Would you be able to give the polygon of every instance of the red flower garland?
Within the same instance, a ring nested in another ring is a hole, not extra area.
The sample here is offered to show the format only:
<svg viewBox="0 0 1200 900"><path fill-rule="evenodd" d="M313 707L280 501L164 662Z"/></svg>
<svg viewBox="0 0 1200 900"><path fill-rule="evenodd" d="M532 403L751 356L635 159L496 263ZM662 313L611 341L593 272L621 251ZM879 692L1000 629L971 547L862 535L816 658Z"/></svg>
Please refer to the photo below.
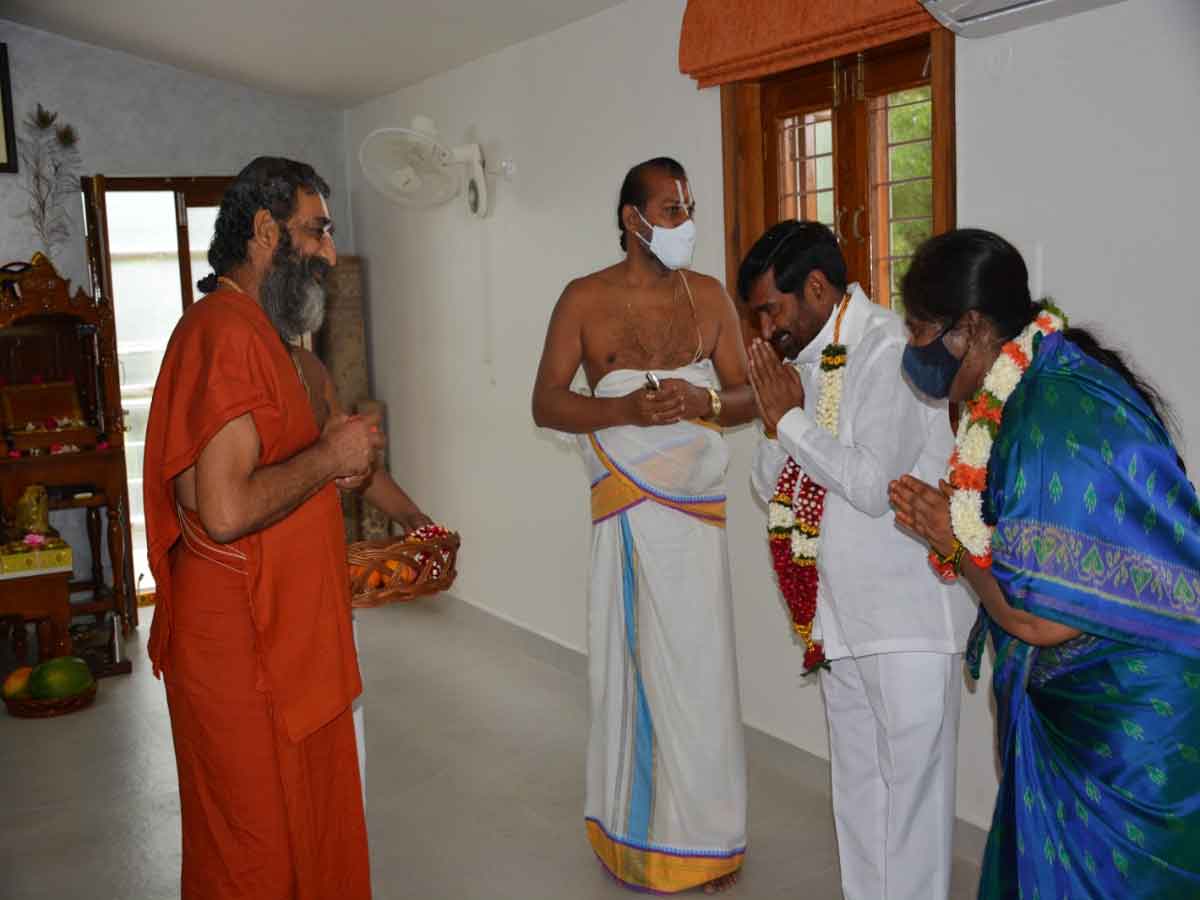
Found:
<svg viewBox="0 0 1200 900"><path fill-rule="evenodd" d="M811 639L816 611L819 580L815 556L793 555L791 529L771 529L769 543L773 565L781 592L792 618L793 628L805 644L804 675L829 666L821 642ZM804 535L814 537L818 534L826 490L808 477L789 456L777 483L774 502L792 506L796 516L796 525Z"/></svg>
<svg viewBox="0 0 1200 900"><path fill-rule="evenodd" d="M817 556L826 489L812 480L789 455L777 481L775 493L769 506L768 533L770 551L780 590L791 615L794 630L804 643L805 651L803 663L805 676L829 665L822 643L812 638L816 612L819 582ZM833 341L824 348L821 355L822 388L817 411L818 424L831 433L836 433L841 393L841 380L847 360L847 348L840 343L841 324L850 301L848 293L841 302L835 323Z"/></svg>

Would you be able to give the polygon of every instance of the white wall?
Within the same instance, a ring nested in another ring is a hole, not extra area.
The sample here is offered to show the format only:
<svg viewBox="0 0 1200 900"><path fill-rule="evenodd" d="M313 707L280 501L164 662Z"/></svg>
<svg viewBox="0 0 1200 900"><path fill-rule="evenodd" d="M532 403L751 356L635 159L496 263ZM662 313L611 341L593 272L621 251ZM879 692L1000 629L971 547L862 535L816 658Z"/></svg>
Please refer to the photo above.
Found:
<svg viewBox="0 0 1200 900"><path fill-rule="evenodd" d="M493 185L496 209L485 222L472 221L459 204L425 213L405 213L375 195L352 165L352 203L357 245L367 260L375 389L391 407L392 468L430 513L466 534L458 592L463 598L571 647L585 649L589 531L585 477L578 455L532 425L528 400L548 316L566 281L618 259L613 206L625 168L652 155L673 154L687 166L699 205L697 269L723 275L719 95L697 89L677 71L677 40L684 0L632 1L347 112L347 156L374 127L406 123L417 112L433 115L449 141L480 140L491 160L512 157L520 168L515 180ZM1194 97L1200 60L1194 0L1140 0L1007 36L958 44L960 222L997 228L1025 246L1042 245L1045 284L1076 317L1098 320L1133 348L1179 409L1189 434L1200 434L1200 401L1183 390L1197 372L1185 346L1194 335L1185 244L1194 233L1184 216L1200 199L1184 167L1200 156ZM800 681L801 655L791 640L765 554L763 513L750 496L747 481L754 432L731 434L729 533L745 719L749 724L827 757L827 732L817 689ZM965 699L960 743L958 815L982 827L989 823L996 790L990 693L986 680Z"/></svg>
<svg viewBox="0 0 1200 900"><path fill-rule="evenodd" d="M335 218L348 219L341 112L329 106L274 95L83 43L0 19L0 42L7 43L16 129L22 135L21 121L38 103L60 114L59 121L73 124L80 137L81 174L156 176L234 175L257 154L283 155L308 161L331 183L334 193L331 203ZM0 262L28 259L38 246L25 212L24 171L0 177ZM72 208L75 223L70 244L61 249L55 261L63 275L88 290L80 211Z"/></svg>

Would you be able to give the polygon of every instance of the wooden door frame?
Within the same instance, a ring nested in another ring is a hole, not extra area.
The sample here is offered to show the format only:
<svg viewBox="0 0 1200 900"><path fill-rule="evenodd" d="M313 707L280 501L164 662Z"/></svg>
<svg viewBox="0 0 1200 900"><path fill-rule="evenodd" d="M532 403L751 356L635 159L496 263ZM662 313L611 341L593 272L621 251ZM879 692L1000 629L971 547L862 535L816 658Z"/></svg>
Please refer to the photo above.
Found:
<svg viewBox="0 0 1200 900"><path fill-rule="evenodd" d="M191 207L218 207L225 193L236 179L232 176L156 177L110 177L96 175L80 178L85 200L85 214L87 222L89 266L92 272L94 294L102 293L107 298L112 298L112 281L110 247L108 234L106 194L110 192L170 192L174 194L176 209L177 252L180 263L180 279L182 306L185 311L195 300L186 210Z"/></svg>
<svg viewBox="0 0 1200 900"><path fill-rule="evenodd" d="M194 300L190 245L186 211L189 207L218 206L225 193L236 179L232 176L160 177L108 177L99 174L80 178L80 186L84 201L87 256L93 296L97 302L105 302L115 318L115 300L113 295L111 254L108 227L107 194L111 192L170 192L174 194L176 216L177 250L180 271L182 314ZM131 527L127 522L124 536L128 542L123 565L128 597L127 621L138 624L138 607L153 604L143 602L134 578ZM128 472L124 471L121 501L125 510L130 510L128 495ZM113 382L117 397L117 410L122 409L121 393L114 366ZM117 425L122 446L124 425L123 416L119 415ZM116 348L114 335L113 353L115 362Z"/></svg>

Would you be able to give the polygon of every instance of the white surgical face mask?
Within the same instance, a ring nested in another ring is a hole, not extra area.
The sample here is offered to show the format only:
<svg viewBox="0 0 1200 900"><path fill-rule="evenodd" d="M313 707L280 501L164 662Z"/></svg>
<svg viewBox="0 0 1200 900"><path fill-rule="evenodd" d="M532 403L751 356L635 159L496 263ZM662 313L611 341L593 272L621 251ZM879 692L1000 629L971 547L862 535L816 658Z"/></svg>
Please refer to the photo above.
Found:
<svg viewBox="0 0 1200 900"><path fill-rule="evenodd" d="M652 224L638 211L639 216L652 230L651 240L647 241L640 233L636 235L660 261L663 265L672 270L687 268L691 265L696 238L695 222L690 218L675 228L666 228Z"/></svg>

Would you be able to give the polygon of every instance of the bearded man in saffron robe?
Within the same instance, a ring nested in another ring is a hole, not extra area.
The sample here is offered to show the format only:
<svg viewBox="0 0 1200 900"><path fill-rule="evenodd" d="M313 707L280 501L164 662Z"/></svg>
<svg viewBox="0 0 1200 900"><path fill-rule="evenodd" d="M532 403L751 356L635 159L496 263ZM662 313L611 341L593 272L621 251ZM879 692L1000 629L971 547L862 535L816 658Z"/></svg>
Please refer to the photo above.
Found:
<svg viewBox="0 0 1200 900"><path fill-rule="evenodd" d="M244 168L223 199L208 257L215 273L200 286L213 291L186 311L172 335L158 376L148 424L144 465L144 498L151 570L156 582L156 604L149 649L155 673L165 681L178 769L183 834L182 895L184 900L370 898L368 848L351 705L362 689L354 642L338 488L355 488L372 479L373 460L384 444L377 417L330 416L319 429L303 374L288 342L319 326L324 312L324 280L336 260L325 182L308 164L261 156Z"/></svg>

